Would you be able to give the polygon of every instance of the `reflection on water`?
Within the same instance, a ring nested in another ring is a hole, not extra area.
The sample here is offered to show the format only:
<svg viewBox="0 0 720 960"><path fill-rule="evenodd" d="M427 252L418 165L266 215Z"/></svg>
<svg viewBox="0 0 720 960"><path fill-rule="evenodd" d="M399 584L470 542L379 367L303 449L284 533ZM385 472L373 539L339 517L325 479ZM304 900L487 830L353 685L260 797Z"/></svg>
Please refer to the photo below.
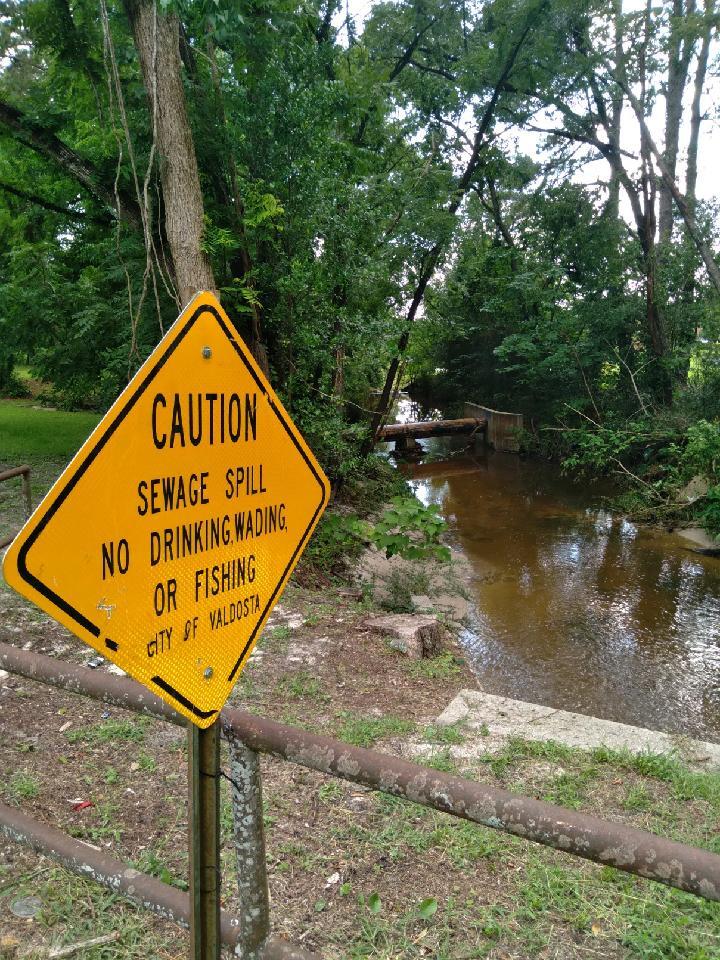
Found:
<svg viewBox="0 0 720 960"><path fill-rule="evenodd" d="M419 498L439 504L456 540L473 565L476 617L465 639L482 688L493 693L664 730L720 740L720 561L691 553L677 537L640 528L603 510L597 492L560 476L555 466L483 450L479 445L472 456L462 453L462 441L436 440L424 444L435 454L457 451L453 459L404 467ZM404 419L415 419L418 411L403 410Z"/></svg>

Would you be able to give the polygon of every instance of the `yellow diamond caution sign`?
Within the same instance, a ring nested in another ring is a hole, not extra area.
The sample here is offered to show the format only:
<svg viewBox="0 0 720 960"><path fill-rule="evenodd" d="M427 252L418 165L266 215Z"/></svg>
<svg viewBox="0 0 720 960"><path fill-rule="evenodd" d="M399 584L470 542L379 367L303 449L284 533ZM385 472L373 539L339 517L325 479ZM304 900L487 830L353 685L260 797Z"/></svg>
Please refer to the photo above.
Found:
<svg viewBox="0 0 720 960"><path fill-rule="evenodd" d="M217 718L328 501L328 480L213 294L201 293L190 303L93 432L9 548L3 568L8 583L199 726L207 727Z"/></svg>

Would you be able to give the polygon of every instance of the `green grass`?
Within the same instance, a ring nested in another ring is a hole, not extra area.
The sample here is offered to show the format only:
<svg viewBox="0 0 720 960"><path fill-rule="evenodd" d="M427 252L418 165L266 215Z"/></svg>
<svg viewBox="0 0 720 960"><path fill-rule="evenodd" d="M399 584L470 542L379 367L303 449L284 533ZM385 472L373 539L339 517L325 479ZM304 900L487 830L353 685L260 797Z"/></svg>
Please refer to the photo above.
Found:
<svg viewBox="0 0 720 960"><path fill-rule="evenodd" d="M40 789L36 778L26 773L16 773L11 779L9 787L11 796L17 801L34 799L39 795Z"/></svg>
<svg viewBox="0 0 720 960"><path fill-rule="evenodd" d="M588 785L595 777L595 772L591 769L578 772L564 772L554 778L544 792L542 798L548 802L572 809L580 809L585 803L587 794L586 789Z"/></svg>
<svg viewBox="0 0 720 960"><path fill-rule="evenodd" d="M441 744L456 745L462 744L465 740L465 735L459 727L457 723L446 725L429 725L425 727L422 733L423 739L431 743Z"/></svg>
<svg viewBox="0 0 720 960"><path fill-rule="evenodd" d="M611 870L592 868L597 877L592 879L572 865L550 865L530 854L524 880L519 889L517 920L530 926L550 912L578 935L595 936L598 948L602 948L603 940L622 944L628 957L657 960L716 960L720 954L720 912L716 904L698 900L686 894L656 885L650 886L641 880Z"/></svg>
<svg viewBox="0 0 720 960"><path fill-rule="evenodd" d="M26 948L33 936L45 936L53 947L78 943L113 932L119 935L116 941L82 951L82 960L167 960L172 956L182 956L186 936L171 924L163 925L162 933L156 928L152 929L153 922L148 913L91 881L78 878L58 867L52 866L43 870L39 877L36 869L21 879L13 890L12 899L31 895L39 897L43 906L40 915L32 925L15 936L6 930L10 944L14 938L20 947ZM46 952L33 952L27 956L47 956ZM17 955L10 945L9 958ZM5 955L0 946L0 957Z"/></svg>
<svg viewBox="0 0 720 960"><path fill-rule="evenodd" d="M419 678L447 680L452 678L460 673L460 668L456 657L447 651L436 657L427 658L412 662L408 666L408 671L411 676Z"/></svg>
<svg viewBox="0 0 720 960"><path fill-rule="evenodd" d="M504 747L499 751L478 756L478 761L489 765L496 776L501 776L509 769L526 760L543 760L553 762L566 762L576 760L582 756L582 752L553 741L537 741L525 740L519 737L509 737ZM482 735L487 736L490 731L486 729L481 731Z"/></svg>
<svg viewBox="0 0 720 960"><path fill-rule="evenodd" d="M70 743L83 742L94 744L107 743L118 740L123 741L143 742L148 721L141 717L133 720L119 720L111 719L98 724L76 730L68 731L66 735Z"/></svg>
<svg viewBox="0 0 720 960"><path fill-rule="evenodd" d="M372 747L380 740L393 735L403 735L413 732L415 728L414 722L393 716L377 717L365 717L345 711L340 714L341 723L338 732L338 738L350 744L363 747Z"/></svg>
<svg viewBox="0 0 720 960"><path fill-rule="evenodd" d="M673 798L678 801L689 800L702 800L708 802L720 817L720 773L698 773L688 769L679 757L673 754L656 754L649 752L642 752L634 754L629 751L617 751L602 747L593 751L592 756L596 762L602 764L606 763L670 785Z"/></svg>
<svg viewBox="0 0 720 960"><path fill-rule="evenodd" d="M354 931L342 954L351 957L451 960L484 957L595 956L626 960L718 960L720 956L720 906L608 868L576 860L468 822L459 821L393 797L376 796L375 813L368 822L351 821L336 831L336 838L361 861L380 855L395 865L406 861L416 876L426 876L426 889L414 887L407 897L382 881L380 873L360 895ZM604 754L604 759L554 744L540 744L516 740L508 747L504 771L520 777L533 770L535 759L563 760L569 769L551 781L559 799L572 806L584 792L608 783L623 786L622 771L650 770L673 791L677 782L693 782L703 796L713 796L715 774L691 774L674 758ZM466 899L450 897L420 863L434 865L434 870L458 869L466 880ZM631 807L642 810L652 791L651 782L624 791ZM478 896L473 873L479 869L503 878ZM434 900L431 910L421 911L415 900L421 895ZM665 834L654 820L648 827ZM683 805L673 793L673 803Z"/></svg>
<svg viewBox="0 0 720 960"><path fill-rule="evenodd" d="M0 401L0 452L3 462L14 463L45 458L50 459L69 459L79 448L100 419L100 414L84 412L71 412L34 408L31 402Z"/></svg>
<svg viewBox="0 0 720 960"><path fill-rule="evenodd" d="M326 702L331 698L323 691L321 682L306 671L299 671L293 674L282 677L277 684L277 691L290 698L298 700L312 700L319 703Z"/></svg>

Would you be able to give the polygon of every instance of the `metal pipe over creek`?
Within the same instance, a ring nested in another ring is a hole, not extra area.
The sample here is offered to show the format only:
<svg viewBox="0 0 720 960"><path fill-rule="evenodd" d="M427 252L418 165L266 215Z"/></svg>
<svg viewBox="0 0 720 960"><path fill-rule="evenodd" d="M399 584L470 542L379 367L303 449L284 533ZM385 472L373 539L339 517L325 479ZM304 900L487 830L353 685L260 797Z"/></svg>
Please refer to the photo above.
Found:
<svg viewBox="0 0 720 960"><path fill-rule="evenodd" d="M432 769L379 752L358 747L228 708L222 711L221 724L226 737L238 739L249 748L445 812L455 816L692 893L707 900L720 900L720 856L708 851L682 844L621 824L611 822ZM119 707L160 716L182 725L184 721L169 707L132 680L103 674L0 643L0 668L77 693L88 695Z"/></svg>

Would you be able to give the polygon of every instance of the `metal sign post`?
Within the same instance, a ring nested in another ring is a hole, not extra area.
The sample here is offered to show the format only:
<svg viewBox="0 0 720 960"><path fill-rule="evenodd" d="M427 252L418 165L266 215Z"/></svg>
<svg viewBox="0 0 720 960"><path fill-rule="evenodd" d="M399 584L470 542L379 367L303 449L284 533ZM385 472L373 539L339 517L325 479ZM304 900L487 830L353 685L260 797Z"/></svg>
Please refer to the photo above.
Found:
<svg viewBox="0 0 720 960"><path fill-rule="evenodd" d="M220 960L221 933L220 924L220 803L219 786L220 764L220 725L218 721L203 730L191 723L188 728L189 828L191 925L191 960Z"/></svg>

